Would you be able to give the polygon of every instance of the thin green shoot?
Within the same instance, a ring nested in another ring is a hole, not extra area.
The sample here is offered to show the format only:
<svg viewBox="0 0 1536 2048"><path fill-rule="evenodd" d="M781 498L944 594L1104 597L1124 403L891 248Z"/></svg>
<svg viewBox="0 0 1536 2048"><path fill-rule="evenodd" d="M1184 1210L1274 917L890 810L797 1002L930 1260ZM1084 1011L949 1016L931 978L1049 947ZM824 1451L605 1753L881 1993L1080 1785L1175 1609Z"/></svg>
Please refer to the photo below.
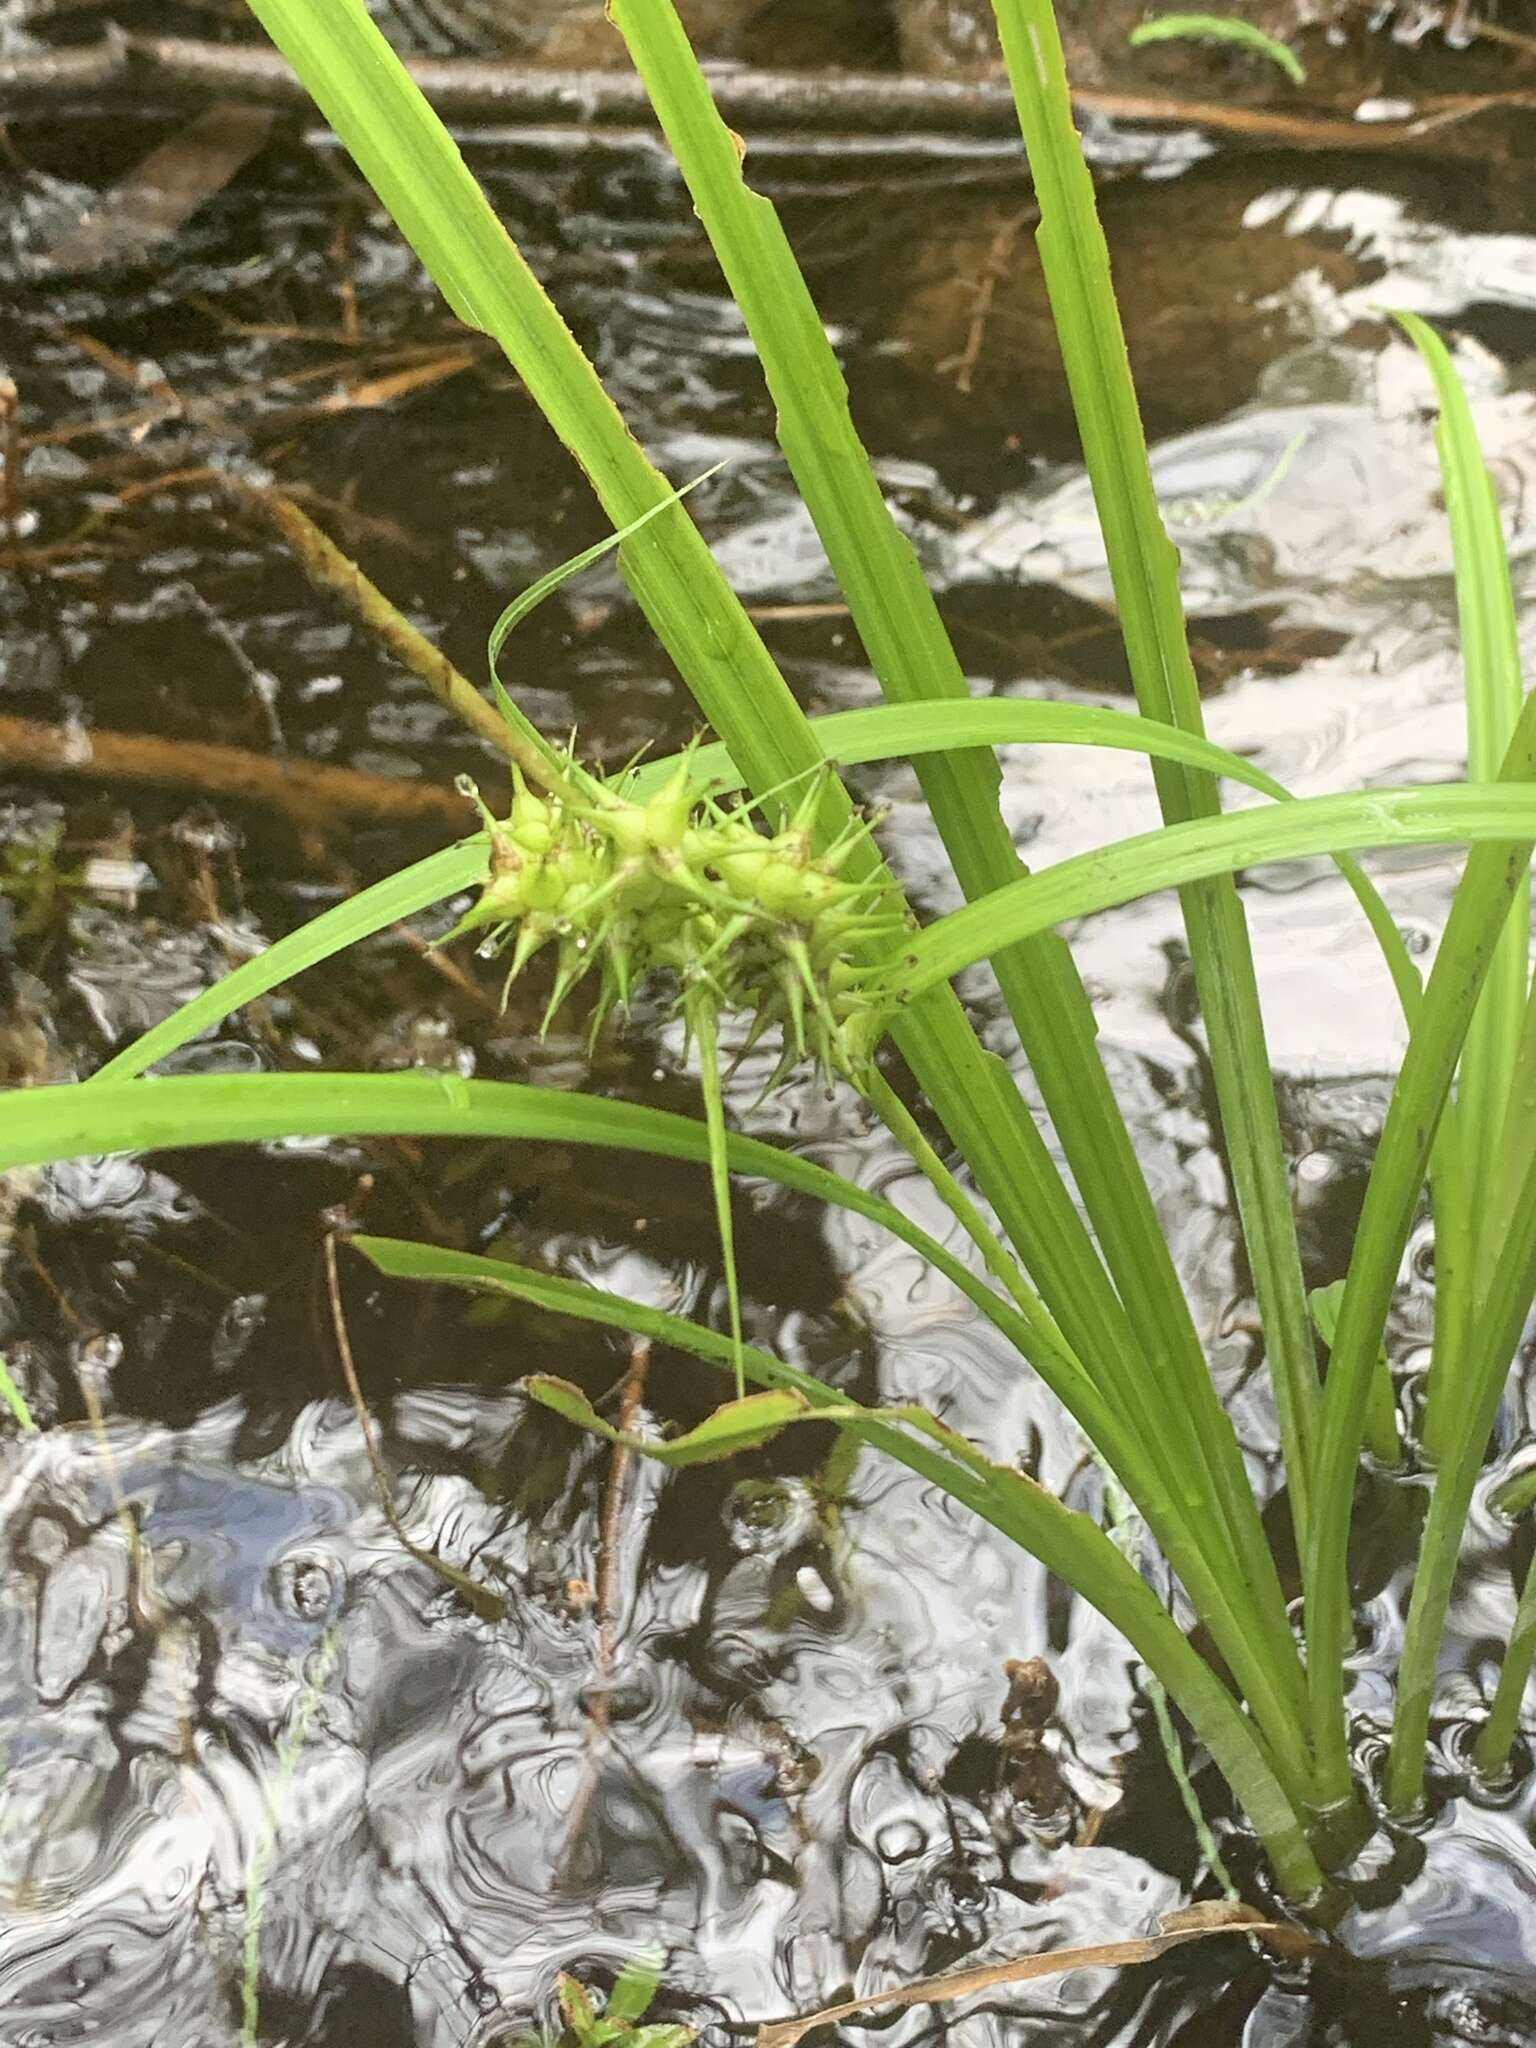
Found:
<svg viewBox="0 0 1536 2048"><path fill-rule="evenodd" d="M1489 1780L1497 1780L1506 1772L1517 1735L1524 1698L1536 1654L1536 1564L1527 1566L1514 1623L1488 1716L1473 1748L1477 1767Z"/></svg>
<svg viewBox="0 0 1536 2048"><path fill-rule="evenodd" d="M659 1986L662 1958L658 1952L646 1952L626 1963L605 2002L599 2000L571 1973L561 1972L556 1993L563 2026L558 2035L546 2032L522 2038L513 2048L690 2048L698 2029L683 2022L642 2022Z"/></svg>
<svg viewBox="0 0 1536 2048"><path fill-rule="evenodd" d="M636 516L626 525L583 550L536 580L506 606L492 627L488 641L488 661L495 674L502 650L511 632L549 596L622 545L652 521L717 474L726 466L724 459Z"/></svg>
<svg viewBox="0 0 1536 2048"><path fill-rule="evenodd" d="M555 751L509 697L499 673L500 657L510 633L549 596L615 550L726 467L723 460L635 516L629 522L537 579L506 606L492 626L488 637L487 658L495 698L508 727L545 759L555 776L554 787L563 787Z"/></svg>
<svg viewBox="0 0 1536 2048"><path fill-rule="evenodd" d="M1230 1903L1239 1903L1240 1895L1219 1848L1193 1782L1182 1741L1171 1714L1167 1692L1155 1673L1143 1666L1142 1683L1153 1714L1161 1749L1207 1871ZM1144 1525L1132 1501L1111 1470L1099 1462L1105 1488L1105 1506L1112 1541L1133 1566L1138 1563Z"/></svg>
<svg viewBox="0 0 1536 2048"><path fill-rule="evenodd" d="M1297 86L1306 83L1306 70L1289 45L1246 21L1227 16L1199 13L1167 15L1132 28L1128 40L1135 47L1183 39L1237 46L1260 55L1283 71Z"/></svg>
<svg viewBox="0 0 1536 2048"><path fill-rule="evenodd" d="M709 1148L709 1166L718 1238L725 1281L738 1399L745 1397L741 1298L735 1250L732 1196L716 1008L709 989L700 982L685 993L684 1010L687 1029L698 1049L702 1097Z"/></svg>
<svg viewBox="0 0 1536 2048"><path fill-rule="evenodd" d="M313 1659L309 1676L291 1725L277 1748L275 1773L265 1791L265 1810L262 1827L252 1848L246 1874L245 1892L246 1904L241 1995L241 2048L259 2048L259 1990L262 1930L266 1913L270 1868L283 1821L283 1807L308 1737L311 1721L323 1695L336 1650L336 1634L332 1628L325 1633Z"/></svg>
<svg viewBox="0 0 1536 2048"><path fill-rule="evenodd" d="M23 1433L28 1434L37 1433L38 1428L25 1397L12 1375L5 1357L0 1353L0 1394Z"/></svg>

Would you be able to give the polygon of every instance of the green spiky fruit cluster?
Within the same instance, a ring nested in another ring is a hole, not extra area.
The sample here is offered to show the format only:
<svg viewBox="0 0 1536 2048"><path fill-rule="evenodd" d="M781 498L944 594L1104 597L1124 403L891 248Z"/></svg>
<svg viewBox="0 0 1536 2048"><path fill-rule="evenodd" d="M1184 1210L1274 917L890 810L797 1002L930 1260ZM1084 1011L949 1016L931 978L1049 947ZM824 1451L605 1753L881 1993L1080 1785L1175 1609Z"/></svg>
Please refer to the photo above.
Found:
<svg viewBox="0 0 1536 2048"><path fill-rule="evenodd" d="M862 957L872 940L895 938L906 926L906 915L889 883L848 879L845 871L870 834L867 823L856 822L826 851L817 853L811 835L821 796L820 777L812 777L793 814L774 831L757 821L751 807L724 808L694 788L687 757L666 785L647 798L632 796L630 775L611 783L567 764L563 794L537 794L516 770L510 815L496 820L471 784L462 785L482 811L490 841L489 875L480 899L450 935L485 928L482 954L511 953L502 998L532 958L549 945L558 949L557 973L543 1028L588 974L599 975L593 1033L652 976L671 975L688 1018L705 998L713 1012L745 1012L754 1018L749 1045L778 1027L785 1048L780 1070L810 1055L824 1071L859 1079L888 1021Z"/></svg>

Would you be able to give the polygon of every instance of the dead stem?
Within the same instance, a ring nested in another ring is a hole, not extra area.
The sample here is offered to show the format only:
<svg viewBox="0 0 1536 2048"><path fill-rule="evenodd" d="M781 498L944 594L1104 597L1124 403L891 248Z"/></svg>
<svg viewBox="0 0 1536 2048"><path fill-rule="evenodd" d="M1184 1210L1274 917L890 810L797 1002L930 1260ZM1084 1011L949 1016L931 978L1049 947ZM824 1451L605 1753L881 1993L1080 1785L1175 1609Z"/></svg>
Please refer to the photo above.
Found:
<svg viewBox="0 0 1536 2048"><path fill-rule="evenodd" d="M77 1339L84 1337L87 1327L84 1321L54 1277L44 1261L38 1248L36 1231L30 1226L17 1233L16 1244L33 1274L48 1295L61 1318L75 1334Z"/></svg>
<svg viewBox="0 0 1536 2048"><path fill-rule="evenodd" d="M7 557L13 557L20 541L21 491L20 452L18 426L19 394L14 381L7 375L0 374L0 465L4 466L0 480L0 548Z"/></svg>
<svg viewBox="0 0 1536 2048"><path fill-rule="evenodd" d="M1301 1960L1315 1953L1320 1943L1295 1926L1268 1918L1249 1906L1205 1901L1163 1916L1156 1933L1133 1939L1071 1948L969 1967L845 2002L793 2019L759 2025L755 2048L794 2048L807 2032L848 2019L897 2008L961 1999L1018 1982L1043 1979L1082 1969L1119 1969L1156 1960L1178 1946L1222 1935L1238 1935L1259 1942L1286 1959Z"/></svg>
<svg viewBox="0 0 1536 2048"><path fill-rule="evenodd" d="M434 944L409 926L397 923L390 928L393 934L418 955L425 965L488 1016L499 1020L504 1014L500 1002L482 983L473 978L447 950Z"/></svg>
<svg viewBox="0 0 1536 2048"><path fill-rule="evenodd" d="M1473 24L1472 33L1476 39L1499 44L1515 51L1528 61L1536 61L1536 37L1491 22L1483 21Z"/></svg>
<svg viewBox="0 0 1536 2048"><path fill-rule="evenodd" d="M337 292L341 315L341 332L346 344L355 346L361 333L356 291L350 268L351 246L350 224L344 212L338 216L331 243L330 259L337 278Z"/></svg>
<svg viewBox="0 0 1536 2048"><path fill-rule="evenodd" d="M516 759L523 771L542 786L548 781L548 768L541 755L519 742L497 710L432 642L408 621L348 556L283 492L259 489L230 480L238 501L263 514L284 538L310 583L339 597L359 621L463 723L503 754Z"/></svg>
<svg viewBox="0 0 1536 2048"><path fill-rule="evenodd" d="M615 1666L622 1597L620 1560L626 1499L634 1455L623 1443L613 1445L601 1512L596 1590L597 1658L602 1718L606 1726L607 1690ZM633 1436L639 1420L652 1352L649 1338L632 1337L628 1367L620 1387L617 1426L622 1436Z"/></svg>
<svg viewBox="0 0 1536 2048"><path fill-rule="evenodd" d="M583 1772L568 1813L565 1844L556 1875L557 1889L569 1889L574 1881L575 1867L599 1782L601 1758L611 1727L610 1693L616 1668L623 1600L622 1565L624 1514L634 1455L623 1443L612 1445L599 1518L595 1613L596 1640L588 1721L588 1746ZM618 1428L624 1437L634 1434L643 1404L652 1348L649 1338L632 1337L628 1365L619 1389Z"/></svg>
<svg viewBox="0 0 1536 2048"><path fill-rule="evenodd" d="M453 1586L481 1619L494 1622L506 1618L506 1604L503 1598L474 1578L412 1541L395 1509L390 1485L354 1360L340 1290L336 1256L337 1230L331 1227L323 1238L323 1254L328 1298L338 1358L357 1419L384 1517L394 1535L410 1556Z"/></svg>

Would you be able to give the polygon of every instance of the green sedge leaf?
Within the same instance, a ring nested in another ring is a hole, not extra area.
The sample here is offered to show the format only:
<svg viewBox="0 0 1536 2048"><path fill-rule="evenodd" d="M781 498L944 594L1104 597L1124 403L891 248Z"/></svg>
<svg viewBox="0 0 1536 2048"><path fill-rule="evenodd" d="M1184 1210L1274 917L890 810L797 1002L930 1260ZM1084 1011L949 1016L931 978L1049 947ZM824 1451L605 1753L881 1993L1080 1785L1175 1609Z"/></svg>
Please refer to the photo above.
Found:
<svg viewBox="0 0 1536 2048"><path fill-rule="evenodd" d="M144 1074L148 1068L288 980L406 918L486 879L488 843L482 834L433 855L364 890L291 933L190 1000L111 1059L89 1079L92 1087Z"/></svg>
<svg viewBox="0 0 1536 2048"><path fill-rule="evenodd" d="M8 1407L23 1433L37 1433L37 1426L24 1396L11 1374L4 1356L0 1354L0 1396Z"/></svg>
<svg viewBox="0 0 1536 2048"><path fill-rule="evenodd" d="M1039 207L1038 251L1100 523L1136 702L1144 716L1202 735L1203 711L1186 632L1177 550L1167 532L1157 497L1093 180L1078 136L1058 24L1050 0L993 0ZM1181 891L1181 907L1201 1007L1229 1169L1262 1320L1289 1476L1288 1503L1300 1536L1311 1513L1311 1467L1319 1394L1282 1134L1247 924L1230 878L1217 874ZM1274 1652L1299 1683L1272 1554L1252 1505L1250 1484L1225 1413L1211 1401L1204 1355L1181 1342L1171 1355L1203 1455L1222 1484L1222 1510L1241 1549L1241 1568L1261 1592L1256 1605ZM1216 781L1197 771L1160 765L1154 777L1163 817L1171 823L1216 815L1221 807ZM1153 1327L1169 1327L1169 1316L1152 1311Z"/></svg>
<svg viewBox="0 0 1536 2048"><path fill-rule="evenodd" d="M1344 1705L1344 1667L1352 1643L1351 1600L1345 1569L1355 1476L1376 1359L1442 1113L1504 919L1521 880L1527 875L1536 832L1530 821L1536 783L1536 696L1525 702L1497 783L1439 792L1476 817L1476 834L1452 829L1443 838L1478 836L1498 817L1506 830L1474 848L1466 861L1385 1119L1354 1235L1348 1278L1328 1374L1318 1454L1319 1515L1304 1558L1309 1687L1320 1796L1330 1805L1352 1797L1352 1773ZM1428 1530L1404 1643L1390 1779L1393 1799L1403 1792L1402 1770L1423 1769L1422 1745L1414 1762L1403 1732L1422 1697L1409 1666L1432 1667L1439 1649L1439 1623L1427 1640L1417 1622L1432 1611L1431 1581L1448 1593L1449 1582L1430 1566ZM1519 1213L1523 1185L1496 1257L1494 1278L1501 1286L1532 1219ZM1477 1380L1494 1356L1488 1339L1473 1330L1468 1342ZM1477 1418L1477 1402L1469 1392L1457 1429L1470 1432ZM1422 824L1436 792L1420 791L1410 801ZM1485 1317L1497 1288L1491 1286L1480 1313ZM1497 1366L1506 1371L1515 1339ZM1431 1516L1442 1498L1444 1465ZM1471 1438L1460 1433L1457 1454Z"/></svg>
<svg viewBox="0 0 1536 2048"><path fill-rule="evenodd" d="M1518 783L1449 784L1401 787L1328 795L1170 825L1058 863L996 893L992 898L946 915L904 944L891 983L903 995L915 994L1035 930L1135 900L1157 890L1269 863L1354 850L1412 845L1518 843L1536 837L1536 788Z"/></svg>
<svg viewBox="0 0 1536 2048"><path fill-rule="evenodd" d="M622 545L657 518L719 472L726 465L722 460L646 509L619 529L543 575L506 606L491 628L486 652L494 684L501 690L497 670L500 655L510 632L551 594Z"/></svg>
<svg viewBox="0 0 1536 2048"><path fill-rule="evenodd" d="M679 1468L718 1462L767 1443L793 1423L816 1419L802 1395L788 1390L772 1390L747 1395L717 1408L696 1427L679 1436L652 1440L623 1434L600 1415L579 1387L556 1377L535 1374L518 1383L531 1399L563 1416L578 1427L657 1462Z"/></svg>
<svg viewBox="0 0 1536 2048"><path fill-rule="evenodd" d="M613 2020L632 2023L640 2020L651 2005L660 1981L663 1959L659 1952L651 1951L627 1961L616 1981L605 2006L605 2017ZM663 2031L659 2028L648 2031Z"/></svg>
<svg viewBox="0 0 1536 2048"><path fill-rule="evenodd" d="M1423 1432L1427 1454L1438 1461L1466 1414L1465 1379L1473 1364L1468 1339L1475 1301L1495 1247L1502 1243L1515 1187L1536 1139L1536 1040L1525 1046L1531 891L1522 879L1500 932L1484 990L1469 1028L1435 1163L1436 1293L1434 1343ZM1439 407L1436 440L1452 542L1466 699L1468 780L1496 779L1522 708L1523 685L1515 606L1497 493L1481 450L1470 406L1446 344L1420 317L1407 313L1394 316L1422 355L1434 380Z"/></svg>

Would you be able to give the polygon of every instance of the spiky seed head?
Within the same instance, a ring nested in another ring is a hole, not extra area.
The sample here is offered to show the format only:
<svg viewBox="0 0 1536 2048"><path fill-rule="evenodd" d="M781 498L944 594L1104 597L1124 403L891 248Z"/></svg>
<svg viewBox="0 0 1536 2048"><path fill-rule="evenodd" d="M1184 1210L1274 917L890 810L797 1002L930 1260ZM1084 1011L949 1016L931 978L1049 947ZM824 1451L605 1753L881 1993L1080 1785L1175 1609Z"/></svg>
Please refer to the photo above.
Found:
<svg viewBox="0 0 1536 2048"><path fill-rule="evenodd" d="M594 963L601 967L593 1028L650 973L673 973L690 1001L752 1016L748 1045L775 1028L785 1043L778 1074L809 1052L822 1067L858 1078L881 1035L883 1016L857 952L902 930L902 907L885 882L844 880L840 871L868 840L868 825L853 821L825 853L817 854L810 836L826 782L824 772L805 779L789 825L768 834L748 806L725 808L693 790L686 757L664 787L641 804L625 796L627 774L611 782L568 768L582 795L574 801L546 801L514 773L514 800L507 819L493 820L469 784L490 833L490 875L480 901L456 930L490 926L495 951L513 944L508 986L539 949L556 940L560 955L545 1027Z"/></svg>

